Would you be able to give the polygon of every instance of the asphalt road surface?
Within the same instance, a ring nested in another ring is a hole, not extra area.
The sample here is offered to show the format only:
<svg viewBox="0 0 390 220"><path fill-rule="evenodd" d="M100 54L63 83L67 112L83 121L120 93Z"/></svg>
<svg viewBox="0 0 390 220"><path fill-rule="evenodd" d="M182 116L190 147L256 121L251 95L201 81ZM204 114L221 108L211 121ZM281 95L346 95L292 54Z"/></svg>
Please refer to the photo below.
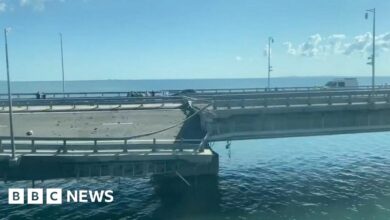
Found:
<svg viewBox="0 0 390 220"><path fill-rule="evenodd" d="M173 125L185 120L187 116L179 109L156 109L152 110L131 110L109 111L94 111L72 112L46 112L24 113L14 113L14 126L15 136L22 136L26 137L28 131L32 131L32 137L79 137L83 138L106 137L128 137L157 131ZM199 119L195 117L194 120L190 120L183 124L164 132L144 137L144 139L149 139L153 138L162 139L199 138L203 137L199 125ZM0 113L0 136L9 136L9 117L7 113Z"/></svg>

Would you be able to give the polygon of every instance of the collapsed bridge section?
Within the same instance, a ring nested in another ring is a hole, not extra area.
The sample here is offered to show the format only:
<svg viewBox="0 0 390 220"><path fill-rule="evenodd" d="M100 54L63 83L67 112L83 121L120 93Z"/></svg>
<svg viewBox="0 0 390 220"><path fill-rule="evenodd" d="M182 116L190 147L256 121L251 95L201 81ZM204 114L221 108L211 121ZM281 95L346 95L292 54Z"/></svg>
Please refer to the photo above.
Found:
<svg viewBox="0 0 390 220"><path fill-rule="evenodd" d="M390 90L381 90L377 91L328 91L263 94L222 95L216 96L198 96L192 100L194 108L202 108L208 103L212 103L206 110L201 113L201 118L202 128L208 132L208 140L216 141L267 138L321 135L365 132L386 131L390 130Z"/></svg>

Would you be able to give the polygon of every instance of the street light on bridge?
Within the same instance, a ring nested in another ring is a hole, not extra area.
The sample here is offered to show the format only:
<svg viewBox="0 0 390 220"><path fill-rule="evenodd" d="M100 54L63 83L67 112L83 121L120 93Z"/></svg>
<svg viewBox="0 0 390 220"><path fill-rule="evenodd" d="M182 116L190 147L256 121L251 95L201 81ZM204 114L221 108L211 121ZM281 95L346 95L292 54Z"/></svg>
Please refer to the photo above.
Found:
<svg viewBox="0 0 390 220"><path fill-rule="evenodd" d="M65 80L64 65L63 50L63 44L62 37L62 33L59 33L60 39L60 43L61 55L61 59L62 75L62 92L65 98Z"/></svg>
<svg viewBox="0 0 390 220"><path fill-rule="evenodd" d="M369 58L368 56L369 61L367 64L372 66L372 89L374 92L375 88L375 24L375 19L376 13L375 8L367 10L366 9L365 18L366 19L368 19L369 12L373 14L373 22L372 39L372 54Z"/></svg>
<svg viewBox="0 0 390 220"><path fill-rule="evenodd" d="M7 77L8 97L9 118L10 133L12 152L12 156L11 160L12 162L16 161L15 148L14 134L13 125L13 117L12 100L11 87L10 78L9 67L8 48L8 42L7 38L8 30L6 27L4 30L5 48L6 68Z"/></svg>
<svg viewBox="0 0 390 220"><path fill-rule="evenodd" d="M268 40L268 54L267 52L268 56L268 74L267 87L269 91L270 88L270 74L272 70L271 61L271 43L275 42L273 41L275 40L271 37L269 37Z"/></svg>

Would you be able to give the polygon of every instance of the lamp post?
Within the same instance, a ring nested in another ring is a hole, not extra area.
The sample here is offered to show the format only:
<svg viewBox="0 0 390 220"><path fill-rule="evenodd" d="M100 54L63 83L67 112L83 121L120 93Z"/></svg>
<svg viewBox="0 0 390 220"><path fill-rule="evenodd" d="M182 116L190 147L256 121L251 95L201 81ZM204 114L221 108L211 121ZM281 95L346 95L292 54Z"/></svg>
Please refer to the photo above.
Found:
<svg viewBox="0 0 390 220"><path fill-rule="evenodd" d="M8 99L9 117L10 133L12 152L12 160L16 160L15 151L14 135L13 124L13 118L12 99L11 89L10 78L9 68L8 49L7 35L8 31L6 27L4 30L5 45L5 49L6 67L7 77L8 95Z"/></svg>
<svg viewBox="0 0 390 220"><path fill-rule="evenodd" d="M62 75L62 91L64 98L65 96L65 80L64 65L63 50L63 44L62 37L62 33L59 33L60 39L60 43L61 55L61 59Z"/></svg>
<svg viewBox="0 0 390 220"><path fill-rule="evenodd" d="M275 42L273 41L275 40L271 37L269 37L268 40L268 54L267 52L268 56L268 74L267 87L269 91L270 88L270 74L272 70L271 61L271 43Z"/></svg>
<svg viewBox="0 0 390 220"><path fill-rule="evenodd" d="M374 92L375 88L375 25L376 27L375 21L376 13L375 8L367 10L366 9L365 18L366 19L368 19L368 14L369 12L373 14L373 22L372 39L372 55L369 57L368 58L370 61L366 64L371 65L372 69L372 89Z"/></svg>

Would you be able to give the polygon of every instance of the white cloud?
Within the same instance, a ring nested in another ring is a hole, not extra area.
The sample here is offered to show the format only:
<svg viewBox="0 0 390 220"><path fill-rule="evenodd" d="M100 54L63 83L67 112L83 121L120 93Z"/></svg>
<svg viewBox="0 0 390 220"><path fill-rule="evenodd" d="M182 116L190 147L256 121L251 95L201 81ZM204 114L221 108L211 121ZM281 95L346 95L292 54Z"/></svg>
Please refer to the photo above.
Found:
<svg viewBox="0 0 390 220"><path fill-rule="evenodd" d="M22 7L26 7L31 8L36 11L41 11L45 10L47 2L57 2L64 3L68 0L19 0L19 5Z"/></svg>
<svg viewBox="0 0 390 220"><path fill-rule="evenodd" d="M20 6L25 7L30 7L34 9L34 10L41 11L45 9L45 3L48 1L46 0L20 0Z"/></svg>
<svg viewBox="0 0 390 220"><path fill-rule="evenodd" d="M67 1L65 0L0 0L0 13L6 12L7 11L11 11L11 12L15 10L15 6L13 1L18 2L20 7L32 8L32 9L37 11L41 11L45 10L47 2L59 2L63 3ZM87 0L83 0L85 1Z"/></svg>
<svg viewBox="0 0 390 220"><path fill-rule="evenodd" d="M297 51L300 55L310 57L319 55L322 52L323 48L321 44L322 40L322 37L319 35L321 34L316 34L310 36L307 41L299 45Z"/></svg>
<svg viewBox="0 0 390 220"><path fill-rule="evenodd" d="M353 42L346 45L346 49L344 53L347 55L355 53L358 53L366 55L372 53L372 37L371 33L367 33L365 34L356 36ZM382 34L381 34L375 37L376 43L375 42L376 55L378 55L382 52L386 52L390 50L390 32Z"/></svg>
<svg viewBox="0 0 390 220"><path fill-rule="evenodd" d="M295 48L291 42L285 42L284 45L287 46L287 53L293 55L297 55L311 57L316 56L324 52L324 46L321 44L323 40L321 36L318 34L314 34L309 37L307 41L300 44L296 47Z"/></svg>
<svg viewBox="0 0 390 220"><path fill-rule="evenodd" d="M291 42L284 42L283 45L287 46L287 53L293 55L297 55L297 52L295 48L293 48L293 46Z"/></svg>
<svg viewBox="0 0 390 220"><path fill-rule="evenodd" d="M7 4L2 0L0 0L0 12L5 12L7 7Z"/></svg>
<svg viewBox="0 0 390 220"><path fill-rule="evenodd" d="M383 51L389 51L390 49L390 32L384 34L382 34L376 37L376 48L380 51L378 52Z"/></svg>
<svg viewBox="0 0 390 220"><path fill-rule="evenodd" d="M240 62L242 59L242 57L240 56L236 56L235 59L236 61Z"/></svg>
<svg viewBox="0 0 390 220"><path fill-rule="evenodd" d="M328 44L324 46L324 49L326 53L343 53L345 47L344 46L343 42L346 38L346 35L342 34L334 34L329 36L328 35L327 42L328 40Z"/></svg>
<svg viewBox="0 0 390 220"><path fill-rule="evenodd" d="M285 42L284 44L287 48L287 53L293 55L312 57L317 56L324 56L334 54L342 54L346 55L357 54L355 53L366 55L371 53L372 47L372 37L371 33L367 33L360 35L356 36L348 42L345 42L349 39L343 34L334 34L324 38L317 34L310 36L307 41L302 43L295 47L291 42ZM385 33L380 35L376 36L376 49L378 54L381 52L390 51L390 33Z"/></svg>
<svg viewBox="0 0 390 220"><path fill-rule="evenodd" d="M365 33L365 34L354 37L354 41L350 43L345 44L345 47L344 54L349 55L355 53L362 53L369 52L369 51L372 46L371 40L372 38L371 33Z"/></svg>

